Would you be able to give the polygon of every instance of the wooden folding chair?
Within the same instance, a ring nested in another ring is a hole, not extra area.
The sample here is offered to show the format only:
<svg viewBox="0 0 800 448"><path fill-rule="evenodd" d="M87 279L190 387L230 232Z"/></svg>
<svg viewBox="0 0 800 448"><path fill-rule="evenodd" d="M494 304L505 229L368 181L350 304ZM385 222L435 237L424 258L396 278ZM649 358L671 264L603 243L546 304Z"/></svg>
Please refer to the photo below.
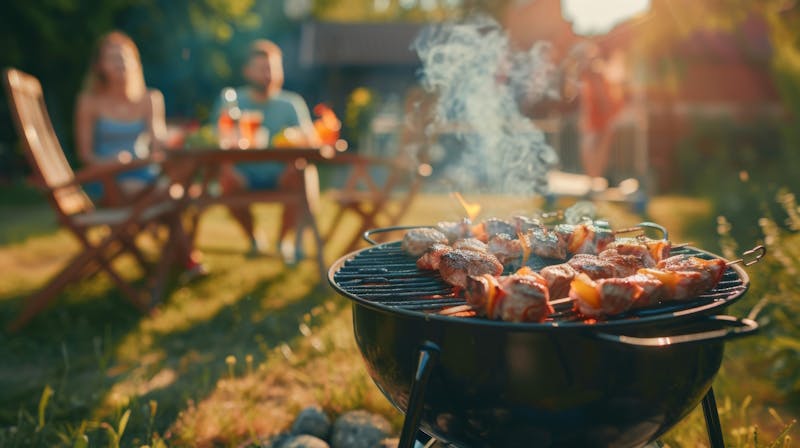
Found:
<svg viewBox="0 0 800 448"><path fill-rule="evenodd" d="M107 273L122 293L142 312L149 311L150 295L130 284L112 267L112 261L123 254L131 254L146 271L146 260L136 245L136 237L147 225L154 222L179 225L178 209L163 189L152 186L129 205L111 208L97 208L81 188L82 183L99 181L109 188L113 187L116 175L123 171L147 166L148 162L140 161L91 167L75 174L70 167L53 129L45 104L41 85L35 77L14 69L7 69L4 74L4 82L13 117L36 183L43 189L61 225L70 230L81 244L81 251L39 291L27 298L23 310L9 326L9 330L16 331L53 301L61 290L67 285L100 272ZM89 235L91 230L100 227L106 227L109 231L97 242L92 242Z"/></svg>

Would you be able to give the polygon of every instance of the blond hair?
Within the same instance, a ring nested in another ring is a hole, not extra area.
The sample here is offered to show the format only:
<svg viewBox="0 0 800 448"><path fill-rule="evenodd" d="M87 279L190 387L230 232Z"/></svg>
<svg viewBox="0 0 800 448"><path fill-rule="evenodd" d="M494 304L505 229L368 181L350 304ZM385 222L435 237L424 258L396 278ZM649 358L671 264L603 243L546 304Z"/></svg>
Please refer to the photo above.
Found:
<svg viewBox="0 0 800 448"><path fill-rule="evenodd" d="M278 45L271 41L266 39L259 39L251 42L250 48L249 57L260 56L273 56L278 57L282 59L282 51Z"/></svg>
<svg viewBox="0 0 800 448"><path fill-rule="evenodd" d="M126 94L131 100L138 100L145 94L146 88L139 50L133 40L126 34L120 31L116 30L108 33L100 37L93 48L89 68L86 76L84 82L83 90L86 92L97 93L104 87L107 81L99 66L99 61L104 48L108 45L115 44L128 48L132 53L137 63L136 69L130 73L127 79Z"/></svg>

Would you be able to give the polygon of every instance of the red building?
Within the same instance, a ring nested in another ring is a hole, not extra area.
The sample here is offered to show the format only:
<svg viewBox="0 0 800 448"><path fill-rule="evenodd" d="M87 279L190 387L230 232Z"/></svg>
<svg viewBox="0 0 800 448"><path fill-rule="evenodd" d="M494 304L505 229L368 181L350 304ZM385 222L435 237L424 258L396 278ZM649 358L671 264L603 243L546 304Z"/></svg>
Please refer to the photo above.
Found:
<svg viewBox="0 0 800 448"><path fill-rule="evenodd" d="M560 0L537 0L529 2L512 3L505 16L505 22L513 42L524 48L541 39L551 41L562 55L581 40L589 39L598 44L605 55L621 49L627 56L629 77L643 93L642 100L647 115L645 135L648 169L656 175L657 184L650 186L660 191L671 187L676 176L675 150L699 119L725 119L734 124L767 117L779 117L784 113L770 72L771 50L767 26L761 19L751 17L730 30L712 29L699 29L687 34L671 36L662 32L676 20L664 0L653 0L648 12L618 25L606 34L595 36L581 36L574 33L571 23L563 17ZM656 27L663 33L659 38L653 38Z"/></svg>

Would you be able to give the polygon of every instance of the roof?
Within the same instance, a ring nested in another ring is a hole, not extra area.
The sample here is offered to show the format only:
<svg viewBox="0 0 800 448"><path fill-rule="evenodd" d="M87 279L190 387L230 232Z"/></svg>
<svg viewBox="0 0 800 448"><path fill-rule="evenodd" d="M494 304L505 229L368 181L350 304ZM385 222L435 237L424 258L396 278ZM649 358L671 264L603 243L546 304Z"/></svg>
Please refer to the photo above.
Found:
<svg viewBox="0 0 800 448"><path fill-rule="evenodd" d="M301 45L300 63L306 66L384 66L388 65L405 66L419 65L420 61L415 52L410 49L412 43L425 24L413 23L350 23L328 22L311 22L303 25L301 32Z"/></svg>

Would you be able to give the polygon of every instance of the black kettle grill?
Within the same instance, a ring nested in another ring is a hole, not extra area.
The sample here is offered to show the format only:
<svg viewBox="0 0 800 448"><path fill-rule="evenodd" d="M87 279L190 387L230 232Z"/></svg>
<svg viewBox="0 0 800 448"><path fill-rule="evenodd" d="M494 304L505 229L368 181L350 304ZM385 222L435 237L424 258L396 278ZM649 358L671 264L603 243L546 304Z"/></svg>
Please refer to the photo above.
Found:
<svg viewBox="0 0 800 448"><path fill-rule="evenodd" d="M354 335L371 377L389 401L406 415L399 447L412 447L418 428L441 442L457 447L640 447L656 440L702 402L712 448L725 448L711 384L721 364L725 341L754 333L758 326L755 321L717 314L745 294L749 286L749 275L738 265L729 266L718 286L695 299L644 309L589 324L569 310L554 313L543 323L513 323L441 314L441 310L466 303L434 272L421 271L415 266L416 259L402 252L399 241L376 244L369 235L399 228L385 228L367 232L364 237L375 245L341 257L329 270L329 280L334 289L353 301ZM672 254L688 254L707 259L718 256L692 247L681 247ZM534 267L543 268L549 261L536 258ZM754 262L765 253L760 246Z"/></svg>

